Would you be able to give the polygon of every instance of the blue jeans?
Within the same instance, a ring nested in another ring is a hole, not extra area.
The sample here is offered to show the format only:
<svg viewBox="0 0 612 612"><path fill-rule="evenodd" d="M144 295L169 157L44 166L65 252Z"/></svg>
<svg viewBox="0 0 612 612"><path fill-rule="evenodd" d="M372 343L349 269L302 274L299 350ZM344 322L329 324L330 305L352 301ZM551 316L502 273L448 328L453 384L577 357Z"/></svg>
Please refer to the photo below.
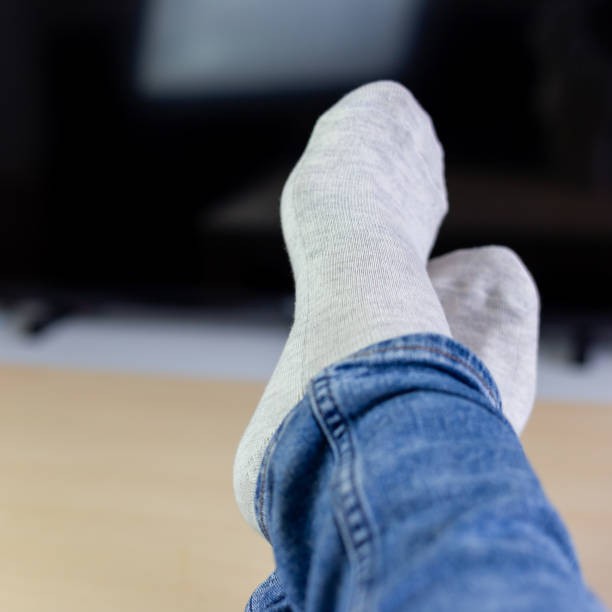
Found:
<svg viewBox="0 0 612 612"><path fill-rule="evenodd" d="M503 417L498 390L485 366L467 348L447 337L420 333L375 344L322 371L311 381L305 398L287 416L268 447L259 476L255 504L260 527L273 547L277 569L252 595L246 610L301 611L450 611L569 612L600 611L604 609L585 586L568 533L544 493L509 422Z"/></svg>

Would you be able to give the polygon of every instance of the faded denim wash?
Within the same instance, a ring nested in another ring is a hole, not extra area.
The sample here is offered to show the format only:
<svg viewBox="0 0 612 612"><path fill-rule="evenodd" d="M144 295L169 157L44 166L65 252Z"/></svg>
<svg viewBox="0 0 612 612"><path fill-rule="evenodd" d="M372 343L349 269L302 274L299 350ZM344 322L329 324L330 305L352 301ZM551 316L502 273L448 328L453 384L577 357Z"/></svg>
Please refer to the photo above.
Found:
<svg viewBox="0 0 612 612"><path fill-rule="evenodd" d="M592 612L604 610L584 584L571 540L558 514L547 499L509 422L503 417L498 389L483 363L464 346L442 335L418 334L381 342L321 371L310 383L305 397L285 419L269 445L260 472L255 503L260 528L273 546L277 570L254 592L245 609L252 611L315 612L335 611L530 612Z"/></svg>

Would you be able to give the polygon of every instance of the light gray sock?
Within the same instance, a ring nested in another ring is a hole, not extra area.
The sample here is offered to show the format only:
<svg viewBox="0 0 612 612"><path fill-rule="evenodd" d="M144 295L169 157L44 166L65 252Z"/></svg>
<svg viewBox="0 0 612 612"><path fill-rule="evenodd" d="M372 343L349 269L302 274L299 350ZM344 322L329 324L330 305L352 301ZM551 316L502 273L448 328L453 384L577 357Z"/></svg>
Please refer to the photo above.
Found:
<svg viewBox="0 0 612 612"><path fill-rule="evenodd" d="M431 260L428 265L429 275L447 316L453 338L469 347L488 367L499 388L504 413L519 435L530 416L535 396L537 355L539 327L539 298L537 289L532 277L518 256L506 247L490 246L456 251Z"/></svg>
<svg viewBox="0 0 612 612"><path fill-rule="evenodd" d="M267 444L287 413L304 395L308 381L323 368L372 343L410 333L429 332L451 335L445 316L426 271L426 261L447 206L442 153L430 119L409 92L399 84L379 81L351 92L318 119L305 151L284 187L281 200L282 229L294 275L296 294L294 323L276 369L241 439L234 463L234 488L238 505L246 520L258 531L254 510L256 480Z"/></svg>

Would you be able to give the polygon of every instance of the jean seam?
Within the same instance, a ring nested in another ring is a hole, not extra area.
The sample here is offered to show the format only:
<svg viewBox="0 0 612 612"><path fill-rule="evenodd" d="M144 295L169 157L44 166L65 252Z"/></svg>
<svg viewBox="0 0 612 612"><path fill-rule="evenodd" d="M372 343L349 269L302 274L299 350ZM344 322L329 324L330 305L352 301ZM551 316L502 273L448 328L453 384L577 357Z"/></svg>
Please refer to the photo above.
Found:
<svg viewBox="0 0 612 612"><path fill-rule="evenodd" d="M373 348L360 351L353 355L352 359L364 357L371 355L391 352L399 350L422 350L439 355L456 362L468 369L478 380L487 392L494 405L501 410L494 391L480 373L465 360L446 351L419 344L413 345L400 345L379 349ZM264 495L266 483L266 476L271 455L287 419L285 419L278 428L268 445L263 459L260 474L261 480L259 494L256 499L256 515L260 527L265 538L270 542L270 536L265 524L264 511ZM333 399L329 382L329 374L325 373L323 377L327 382L329 396L339 415L343 418L342 414L337 408L336 403ZM319 379L322 377L315 377L313 384ZM337 366L331 366L332 371Z"/></svg>
<svg viewBox="0 0 612 612"><path fill-rule="evenodd" d="M331 376L326 375L314 380L311 386L313 413L331 447L337 463L337 468L332 480L332 490L335 501L334 505L338 510L336 517L341 536L348 553L356 562L356 570L354 574L357 586L365 592L353 594L353 603L358 601L361 608L366 609L367 597L367 587L373 580L373 563L374 529L370 523L363 499L356 481L356 463L357 455L348 422L344 414L339 409L331 388ZM358 520L350 520L351 515ZM351 610L359 609L351 606Z"/></svg>
<svg viewBox="0 0 612 612"><path fill-rule="evenodd" d="M256 497L255 501L256 509L256 515L262 533L268 542L271 542L270 535L265 523L264 508L264 502L268 468L273 451L277 444L281 433L287 420L285 419L278 428L274 434L267 447L265 453L260 470L260 480L259 493Z"/></svg>
<svg viewBox="0 0 612 612"><path fill-rule="evenodd" d="M451 360L459 363L468 369L479 381L486 390L490 397L488 398L493 402L496 407L499 407L496 399L496 395L491 387L479 372L467 362L463 359L445 351L422 345L401 345L379 349L367 349L363 352L356 353L352 358L359 358L375 354L390 352L400 350L422 350L441 355Z"/></svg>
<svg viewBox="0 0 612 612"><path fill-rule="evenodd" d="M286 598L286 596L284 594L277 597L277 598L270 602L270 605L275 605L285 600Z"/></svg>

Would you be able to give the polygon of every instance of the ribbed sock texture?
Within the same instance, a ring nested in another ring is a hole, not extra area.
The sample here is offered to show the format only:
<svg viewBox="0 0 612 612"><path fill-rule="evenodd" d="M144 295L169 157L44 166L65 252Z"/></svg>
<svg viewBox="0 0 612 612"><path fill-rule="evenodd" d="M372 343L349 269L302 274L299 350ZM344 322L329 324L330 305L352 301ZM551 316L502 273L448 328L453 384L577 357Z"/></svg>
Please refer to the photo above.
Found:
<svg viewBox="0 0 612 612"><path fill-rule="evenodd" d="M309 380L321 369L370 344L409 333L429 332L450 335L450 328L426 270L426 262L447 205L443 174L443 155L430 119L407 90L395 83L379 81L350 92L318 120L305 151L285 185L281 200L282 228L294 276L296 294L294 322L282 355L239 445L234 466L234 488L239 507L249 523L258 530L253 508L256 480L266 446L284 417L303 396Z"/></svg>
<svg viewBox="0 0 612 612"><path fill-rule="evenodd" d="M464 344L480 357L491 372L499 388L504 413L518 434L523 430L533 407L536 385L536 369L539 327L539 298L536 286L530 274L518 256L507 247L491 246L456 251L431 260L428 265L430 277L447 316L453 338Z"/></svg>

